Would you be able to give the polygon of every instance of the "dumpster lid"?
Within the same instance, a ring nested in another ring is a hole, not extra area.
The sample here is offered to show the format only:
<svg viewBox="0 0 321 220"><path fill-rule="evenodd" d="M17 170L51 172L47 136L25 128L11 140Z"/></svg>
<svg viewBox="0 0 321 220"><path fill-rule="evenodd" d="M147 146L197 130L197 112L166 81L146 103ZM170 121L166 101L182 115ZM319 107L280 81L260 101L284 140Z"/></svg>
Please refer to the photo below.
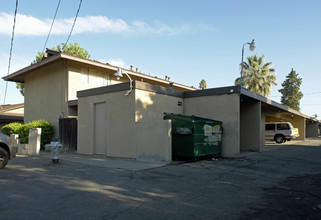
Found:
<svg viewBox="0 0 321 220"><path fill-rule="evenodd" d="M166 113L164 113L164 119L174 119L188 122L195 123L218 123L222 124L222 122L220 121L215 120L206 118L199 117L194 115L189 116L180 114Z"/></svg>

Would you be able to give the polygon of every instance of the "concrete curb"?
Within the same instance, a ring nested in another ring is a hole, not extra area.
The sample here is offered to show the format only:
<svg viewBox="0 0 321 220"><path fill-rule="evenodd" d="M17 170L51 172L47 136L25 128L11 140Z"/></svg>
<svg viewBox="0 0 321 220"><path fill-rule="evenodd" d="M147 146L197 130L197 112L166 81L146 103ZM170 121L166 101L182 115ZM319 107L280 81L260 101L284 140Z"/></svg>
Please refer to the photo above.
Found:
<svg viewBox="0 0 321 220"><path fill-rule="evenodd" d="M67 161L84 164L92 166L96 166L108 168L125 170L130 171L137 171L155 168L166 166L166 162L160 163L143 162L132 159L122 158L111 158L101 155L83 155L75 153L63 152L59 155L60 159L59 160L60 162ZM47 152L41 151L40 156L40 157L44 157L50 159L51 155L51 152Z"/></svg>

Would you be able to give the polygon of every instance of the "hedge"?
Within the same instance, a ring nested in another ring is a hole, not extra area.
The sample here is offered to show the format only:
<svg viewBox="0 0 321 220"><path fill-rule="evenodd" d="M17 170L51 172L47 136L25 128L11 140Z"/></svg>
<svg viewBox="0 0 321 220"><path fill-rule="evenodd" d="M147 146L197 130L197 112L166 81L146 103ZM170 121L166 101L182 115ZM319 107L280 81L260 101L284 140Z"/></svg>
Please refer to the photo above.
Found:
<svg viewBox="0 0 321 220"><path fill-rule="evenodd" d="M50 142L53 131L54 126L49 122L44 120L35 120L37 121L33 121L26 124L15 123L11 123L2 127L2 132L7 135L10 136L10 134L18 134L20 139L21 143L25 144L28 143L29 130L33 128L41 128L41 145L43 145Z"/></svg>
<svg viewBox="0 0 321 220"><path fill-rule="evenodd" d="M18 134L18 129L22 127L23 125L24 127L23 123L15 122L13 123L12 123L5 125L1 128L2 132L3 133L7 135L8 136L10 136L12 134Z"/></svg>

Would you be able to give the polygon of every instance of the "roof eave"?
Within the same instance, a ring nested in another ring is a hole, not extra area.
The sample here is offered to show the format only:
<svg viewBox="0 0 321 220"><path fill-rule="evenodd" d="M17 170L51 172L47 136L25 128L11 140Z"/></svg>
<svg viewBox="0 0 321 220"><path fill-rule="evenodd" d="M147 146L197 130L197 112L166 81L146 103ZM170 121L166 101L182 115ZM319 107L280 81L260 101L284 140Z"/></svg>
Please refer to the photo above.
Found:
<svg viewBox="0 0 321 220"><path fill-rule="evenodd" d="M3 77L4 81L23 82L23 80L16 78L23 75L35 69L43 66L47 64L51 63L60 59L65 59L73 61L79 62L90 65L103 68L107 68L111 70L117 71L119 67L108 64L102 63L98 61L90 60L82 58L72 55L65 53L61 52L57 54L49 57L45 59L38 63L34 64L17 71L7 76ZM139 77L150 80L169 85L169 87L171 83L177 87L192 91L197 89L187 86L166 80L159 78L147 75L142 73L136 72L126 69L122 69L127 72L130 76L134 76Z"/></svg>
<svg viewBox="0 0 321 220"><path fill-rule="evenodd" d="M47 64L55 61L60 59L61 57L61 53L58 54L47 58L42 61L35 64L31 64L31 65L26 67L11 74L1 78L6 81L20 82L24 82L21 80L19 80L16 78L27 73L35 69L43 66Z"/></svg>

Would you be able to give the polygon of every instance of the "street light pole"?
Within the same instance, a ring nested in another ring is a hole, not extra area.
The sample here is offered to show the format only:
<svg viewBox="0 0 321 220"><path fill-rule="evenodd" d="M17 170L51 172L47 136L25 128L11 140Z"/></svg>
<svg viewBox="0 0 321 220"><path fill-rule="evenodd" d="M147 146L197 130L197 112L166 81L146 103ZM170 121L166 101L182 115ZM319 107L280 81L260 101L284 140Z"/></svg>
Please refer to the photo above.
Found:
<svg viewBox="0 0 321 220"><path fill-rule="evenodd" d="M241 71L240 76L241 74L240 81L240 91L239 91L241 95L242 82L243 72L243 67L244 51L244 46L248 44L249 45L250 45L249 47L250 51L254 51L256 47L255 44L255 40L253 39L251 43L248 42L243 44L242 48L242 52L241 65Z"/></svg>

